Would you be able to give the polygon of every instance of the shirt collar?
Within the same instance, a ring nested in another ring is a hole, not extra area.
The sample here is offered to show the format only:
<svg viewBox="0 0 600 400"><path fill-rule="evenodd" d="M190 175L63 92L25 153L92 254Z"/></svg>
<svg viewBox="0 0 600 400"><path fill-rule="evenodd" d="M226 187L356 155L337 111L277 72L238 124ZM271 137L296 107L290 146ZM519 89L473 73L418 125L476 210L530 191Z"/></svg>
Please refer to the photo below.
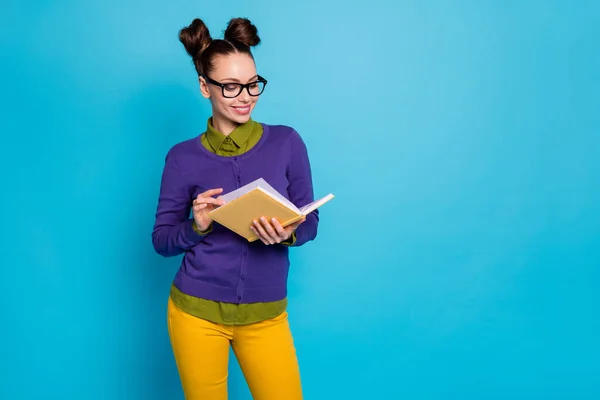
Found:
<svg viewBox="0 0 600 400"><path fill-rule="evenodd" d="M255 127L255 123L251 118L250 120L234 129L229 135L229 137L237 147L241 147L250 137ZM227 136L215 129L212 123L212 117L209 117L207 124L207 132L206 130L207 139L211 147L216 151L221 147Z"/></svg>

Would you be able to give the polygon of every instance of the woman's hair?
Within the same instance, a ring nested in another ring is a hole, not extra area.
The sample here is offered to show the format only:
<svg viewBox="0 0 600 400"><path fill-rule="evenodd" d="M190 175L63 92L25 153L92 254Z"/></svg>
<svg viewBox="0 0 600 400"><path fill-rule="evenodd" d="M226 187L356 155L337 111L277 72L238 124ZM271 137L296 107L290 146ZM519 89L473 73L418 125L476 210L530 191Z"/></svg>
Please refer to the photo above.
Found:
<svg viewBox="0 0 600 400"><path fill-rule="evenodd" d="M257 29L247 18L234 18L230 20L224 34L224 39L212 39L208 29L204 22L201 19L195 18L190 25L180 30L179 35L179 40L184 46L187 53L191 56L198 75L205 75L212 71L215 57L228 55L234 53L245 53L253 57L250 48L260 44L260 39L257 33Z"/></svg>

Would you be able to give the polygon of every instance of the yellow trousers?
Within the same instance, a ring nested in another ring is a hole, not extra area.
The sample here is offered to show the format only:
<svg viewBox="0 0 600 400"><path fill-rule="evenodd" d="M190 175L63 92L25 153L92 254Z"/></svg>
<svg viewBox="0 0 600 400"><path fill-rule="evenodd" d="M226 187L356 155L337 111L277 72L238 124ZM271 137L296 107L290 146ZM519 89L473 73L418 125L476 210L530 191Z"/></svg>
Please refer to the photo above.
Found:
<svg viewBox="0 0 600 400"><path fill-rule="evenodd" d="M186 400L226 400L229 350L231 346L239 363L254 400L301 400L302 396L300 376L296 353L289 325L287 311L272 319L254 324L241 326L229 326L217 324L201 319L186 313L180 309L169 298L168 309L168 328L175 359Z"/></svg>

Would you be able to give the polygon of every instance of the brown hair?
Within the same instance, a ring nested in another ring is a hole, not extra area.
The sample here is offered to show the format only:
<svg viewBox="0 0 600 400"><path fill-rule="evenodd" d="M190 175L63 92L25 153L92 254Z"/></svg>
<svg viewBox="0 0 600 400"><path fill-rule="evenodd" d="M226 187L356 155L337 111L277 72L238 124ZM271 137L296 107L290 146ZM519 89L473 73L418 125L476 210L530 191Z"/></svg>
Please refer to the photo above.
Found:
<svg viewBox="0 0 600 400"><path fill-rule="evenodd" d="M201 19L195 18L190 25L180 30L179 35L179 40L184 46L186 51L192 58L198 76L207 74L214 68L214 57L228 55L234 53L245 53L253 57L250 48L259 44L260 40L257 29L247 18L234 18L230 20L224 34L224 39L212 39L208 29L204 22Z"/></svg>

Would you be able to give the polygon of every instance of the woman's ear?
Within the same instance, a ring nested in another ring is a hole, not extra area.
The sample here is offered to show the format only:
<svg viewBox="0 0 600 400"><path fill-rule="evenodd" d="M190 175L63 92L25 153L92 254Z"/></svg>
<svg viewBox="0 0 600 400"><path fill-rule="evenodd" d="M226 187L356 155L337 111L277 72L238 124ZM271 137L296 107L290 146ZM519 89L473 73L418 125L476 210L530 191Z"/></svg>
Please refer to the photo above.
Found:
<svg viewBox="0 0 600 400"><path fill-rule="evenodd" d="M202 92L203 97L208 98L206 99L210 98L210 94L207 83L203 77L199 77L200 88L201 94Z"/></svg>

